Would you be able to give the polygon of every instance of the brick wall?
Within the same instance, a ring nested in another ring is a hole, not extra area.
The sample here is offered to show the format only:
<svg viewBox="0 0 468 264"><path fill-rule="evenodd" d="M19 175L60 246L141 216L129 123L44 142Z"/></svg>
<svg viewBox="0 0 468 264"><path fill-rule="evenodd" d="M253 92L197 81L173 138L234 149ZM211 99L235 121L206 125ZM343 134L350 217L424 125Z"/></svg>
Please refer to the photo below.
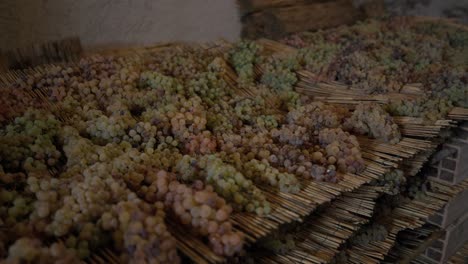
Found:
<svg viewBox="0 0 468 264"><path fill-rule="evenodd" d="M468 214L464 214L466 215L454 223L446 228L442 237L435 241L431 246L426 249L425 254L426 257L434 262L439 263L445 263L460 247L464 245L467 240L468 236Z"/></svg>
<svg viewBox="0 0 468 264"><path fill-rule="evenodd" d="M448 142L444 144L442 148L447 152L445 153L450 153L449 155L437 163L432 165L428 169L428 176L447 183L456 184L462 181L468 177L468 122L463 122L454 132L454 137Z"/></svg>
<svg viewBox="0 0 468 264"><path fill-rule="evenodd" d="M457 196L438 212L429 218L427 221L440 227L446 230L442 237L433 243L424 253L427 263L443 263L461 247L464 243L468 241L468 189L457 195ZM448 183L455 185L468 177L468 122L464 122L455 130L453 136L449 142L444 144L440 153L443 155L440 161L435 164L430 165L427 171L428 176L436 180Z"/></svg>

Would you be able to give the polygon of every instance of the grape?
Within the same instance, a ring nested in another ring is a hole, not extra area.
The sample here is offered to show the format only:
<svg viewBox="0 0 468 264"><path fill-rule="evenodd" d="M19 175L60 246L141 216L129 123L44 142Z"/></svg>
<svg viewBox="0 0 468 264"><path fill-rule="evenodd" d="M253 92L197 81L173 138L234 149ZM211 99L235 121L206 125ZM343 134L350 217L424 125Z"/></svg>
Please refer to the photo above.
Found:
<svg viewBox="0 0 468 264"><path fill-rule="evenodd" d="M289 112L286 117L288 123L297 125L305 127L311 130L311 132L325 128L336 128L340 126L342 120L345 116L347 111L330 105L326 105L320 102L314 102L298 108Z"/></svg>
<svg viewBox="0 0 468 264"><path fill-rule="evenodd" d="M406 183L406 179L401 170L393 170L384 174L383 178L384 179L378 180L379 186L380 185L384 186L385 190L385 192L391 195L395 195L399 193L400 193L402 186Z"/></svg>
<svg viewBox="0 0 468 264"><path fill-rule="evenodd" d="M243 100L238 101L235 106L234 109L236 116L245 123L247 124L251 124L254 122L255 118L259 113L264 112L265 107L265 101L261 98L255 97L257 98L252 99L248 98Z"/></svg>
<svg viewBox="0 0 468 264"><path fill-rule="evenodd" d="M281 92L286 91L290 91L293 89L293 85L297 82L297 77L294 71L299 68L299 62L300 58L295 54L285 58L269 57L260 65L264 72L261 77L261 83L262 83L270 87L275 91Z"/></svg>
<svg viewBox="0 0 468 264"><path fill-rule="evenodd" d="M354 111L339 105L322 103L302 93L306 81L312 86L314 80L302 80L296 92L300 71L310 71L317 75L316 81L332 84L336 81L349 85L349 94L369 95L407 92L418 87L424 95L416 99L390 100L385 110L394 115L420 117L428 123L445 117L454 106L467 106L467 79L463 57L468 42L466 32L437 25L413 25L402 20L391 19L382 21L368 21L351 26L310 33L299 33L285 40L301 49L274 55L275 45L262 47L255 42L243 41L229 45L205 46L179 45L146 50L145 56L89 56L72 65L52 66L19 76L16 81L4 87L0 101L0 182L3 188L0 192L1 233L0 254L9 262L38 262L86 260L103 247L118 253L123 262L179 262L174 241L165 224L171 221L184 231L200 237L219 255L236 257L242 251L243 235L231 226L232 210L268 215L272 209L260 187L294 193L300 190L299 179L306 182L310 179L334 183L342 179L343 173L356 174L363 171L364 163L356 134L362 134L395 144L401 137L397 127L382 107L374 104L358 104ZM378 183L390 194L400 193L406 180L399 170L388 172ZM409 178L408 197L418 199L424 197L426 186ZM233 72L226 68L225 60L235 69L238 82L230 83ZM283 250L291 245L282 241L272 243ZM41 244L58 239L66 243Z"/></svg>
<svg viewBox="0 0 468 264"><path fill-rule="evenodd" d="M246 178L252 179L252 180L260 183L264 182L272 186L276 186L281 191L286 192L297 193L300 189L300 185L297 179L293 174L281 172L277 169L273 167L269 164L267 160L260 161L255 159L253 159L241 165L240 171L242 171Z"/></svg>
<svg viewBox="0 0 468 264"><path fill-rule="evenodd" d="M133 118L128 110L124 110L119 104L109 106L113 113L109 118L105 115L101 115L88 121L87 122L87 127L86 131L93 137L103 141L107 143L114 142L118 143L125 138L127 130L136 125L135 119ZM112 111L114 107L116 107L122 110L116 111ZM135 140L133 136L131 140Z"/></svg>
<svg viewBox="0 0 468 264"><path fill-rule="evenodd" d="M254 211L258 214L268 214L270 210L270 205L266 200L261 190L257 189L250 180L245 179L244 175L239 172L232 166L225 163L219 158L213 155L206 155L196 159L185 156L177 166L177 168L182 175L182 179L200 179L208 184L213 185L216 192L225 199L234 203L236 208L242 210L246 210L250 212ZM195 174L188 175L185 169L187 169Z"/></svg>
<svg viewBox="0 0 468 264"><path fill-rule="evenodd" d="M336 167L338 171L345 173L345 172L356 173L362 172L364 168L364 163L360 149L359 144L355 136L351 135L347 132L345 132L339 128L330 129L326 128L319 132L318 139L319 137L319 143L325 148L326 152L326 157L329 159L336 160Z"/></svg>
<svg viewBox="0 0 468 264"><path fill-rule="evenodd" d="M8 258L4 259L5 263L17 263L23 261L27 262L42 263L58 262L69 263L82 263L77 256L76 252L66 247L60 243L53 243L49 246L43 245L40 240L32 238L27 237L23 237L17 240L16 240L14 244L9 247Z"/></svg>
<svg viewBox="0 0 468 264"><path fill-rule="evenodd" d="M398 127L398 125L394 123L392 117L377 104L359 104L354 111L351 117L344 122L343 127L361 134L367 134L372 137L394 144L400 140L401 136Z"/></svg>
<svg viewBox="0 0 468 264"><path fill-rule="evenodd" d="M214 65L218 62L215 59L208 67L210 68L209 71L199 73L192 79L188 82L187 87L187 91L190 96L198 96L202 99L203 103L210 107L215 105L221 100L228 100L232 95L232 91L228 87L221 74L223 73L216 69L219 67Z"/></svg>
<svg viewBox="0 0 468 264"><path fill-rule="evenodd" d="M175 263L179 263L180 259L177 254L176 249L176 241L168 231L164 222L165 215L162 203L157 203L153 205L145 203L137 198L126 201L122 201L117 204L114 209L118 219L119 229L123 236L123 243L129 263L154 262Z"/></svg>
<svg viewBox="0 0 468 264"><path fill-rule="evenodd" d="M297 125L291 124L287 124L289 125L282 125L280 129L272 129L271 132L272 137L278 140L280 143L293 145L296 146L300 146L309 142L310 138L310 136L306 127L304 127Z"/></svg>
<svg viewBox="0 0 468 264"><path fill-rule="evenodd" d="M157 72L146 71L141 73L140 78L140 87L147 87L158 90L162 95L171 94L177 93L183 91L182 84L175 78L169 77Z"/></svg>
<svg viewBox="0 0 468 264"><path fill-rule="evenodd" d="M327 71L328 66L331 64L341 50L341 46L339 44L327 43L322 39L305 48L300 50L301 55L305 63L305 68L313 73L320 74Z"/></svg>
<svg viewBox="0 0 468 264"><path fill-rule="evenodd" d="M252 82L254 75L254 71L255 55L261 51L262 47L258 46L255 42L249 41L241 41L231 50L227 56L228 60L234 68L238 76L238 82L242 85L248 84Z"/></svg>
<svg viewBox="0 0 468 264"><path fill-rule="evenodd" d="M452 107L452 102L443 97L432 98L428 97L424 97L418 99L405 101L399 100L395 100L391 102L387 107L389 112L395 115L405 116L420 117L427 121L432 121L432 122L445 117Z"/></svg>
<svg viewBox="0 0 468 264"><path fill-rule="evenodd" d="M190 154L202 154L202 155L206 154L210 154L216 151L216 141L212 138L211 133L210 131L203 131L203 132L195 136L191 136L185 146L185 150Z"/></svg>
<svg viewBox="0 0 468 264"><path fill-rule="evenodd" d="M27 110L22 117L17 117L13 123L0 130L0 154L2 158L0 161L4 169L11 170L23 169L27 171L36 171L45 170L56 165L61 154L54 143L59 129L60 123L54 116L46 112L38 110Z"/></svg>
<svg viewBox="0 0 468 264"><path fill-rule="evenodd" d="M242 248L243 240L242 234L232 230L232 226L228 219L232 209L225 201L216 194L211 186L207 186L203 189L195 190L186 185L176 182L171 182L165 203L172 207L173 211L184 225L192 225L192 227L203 235L208 237L211 246L214 252L220 255L231 256L235 253L239 252Z"/></svg>

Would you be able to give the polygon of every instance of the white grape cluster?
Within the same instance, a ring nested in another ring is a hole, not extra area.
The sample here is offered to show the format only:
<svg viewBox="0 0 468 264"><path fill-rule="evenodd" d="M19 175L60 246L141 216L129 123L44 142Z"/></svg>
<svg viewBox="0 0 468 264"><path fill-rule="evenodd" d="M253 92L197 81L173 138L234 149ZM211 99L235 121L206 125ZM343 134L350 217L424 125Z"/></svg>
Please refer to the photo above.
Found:
<svg viewBox="0 0 468 264"><path fill-rule="evenodd" d="M253 159L245 163L243 163L241 171L242 171L246 178L252 179L254 181L262 183L264 182L274 187L277 187L280 191L284 192L297 193L300 189L300 184L296 177L292 174L285 172L281 172L277 169L271 166L267 160L260 161L256 159Z"/></svg>
<svg viewBox="0 0 468 264"><path fill-rule="evenodd" d="M426 97L416 99L412 100L394 100L390 102L387 106L388 111L392 114L402 116L422 117L424 120L435 121L444 118L449 111L453 108L452 102L443 97L437 97L431 98L426 96Z"/></svg>
<svg viewBox="0 0 468 264"><path fill-rule="evenodd" d="M242 85L248 84L253 82L254 74L254 65L257 53L259 53L263 48L252 41L241 41L232 49L226 57L231 64L234 68L238 76L238 83Z"/></svg>
<svg viewBox="0 0 468 264"><path fill-rule="evenodd" d="M286 119L288 123L293 124L299 125L307 128L311 130L311 132L319 130L323 128L336 128L340 126L342 122L342 120L345 116L347 111L336 107L319 102L314 102L309 104L305 105L291 111L287 114Z"/></svg>
<svg viewBox="0 0 468 264"><path fill-rule="evenodd" d="M9 247L8 252L8 257L1 262L6 264L23 263L71 263L81 263L81 261L77 258L76 253L74 250L66 248L62 243L58 242L53 243L48 246L44 245L39 239L27 237L22 237L17 240Z"/></svg>
<svg viewBox="0 0 468 264"><path fill-rule="evenodd" d="M193 97L189 100L182 100L180 108L177 112L173 113L169 113L170 119L171 130L173 135L180 141L184 141L189 138L191 134L197 134L205 130L207 122L206 115L204 108L201 104L201 99L198 97Z"/></svg>
<svg viewBox="0 0 468 264"><path fill-rule="evenodd" d="M143 146L143 148L154 148L156 142L157 132L157 128L148 122L138 122L134 127L129 130L127 134L123 136L123 141L129 142L135 146Z"/></svg>
<svg viewBox="0 0 468 264"><path fill-rule="evenodd" d="M301 146L306 144L310 142L311 136L307 128L299 125L292 124L282 125L280 129L271 129L271 136L276 139L281 143L285 144L289 144L295 146Z"/></svg>
<svg viewBox="0 0 468 264"><path fill-rule="evenodd" d="M468 86L465 84L460 84L458 85L454 85L442 91L442 95L447 97L448 101L453 103L453 105L462 107L467 108L468 106Z"/></svg>
<svg viewBox="0 0 468 264"><path fill-rule="evenodd" d="M234 133L228 133L224 132L226 133L219 133L217 139L217 143L218 147L221 151L229 154L239 152L239 150L243 149L244 145L242 145L242 136L238 134Z"/></svg>
<svg viewBox="0 0 468 264"><path fill-rule="evenodd" d="M114 217L118 219L118 229L123 239L123 244L125 251L125 258L128 263L179 263L180 259L177 253L176 246L176 241L167 229L164 219L165 219L164 207L163 203L158 202L154 204L147 203L135 197L133 197L127 201L120 201L114 208Z"/></svg>
<svg viewBox="0 0 468 264"><path fill-rule="evenodd" d="M364 163L357 138L355 136L348 133L339 128L331 129L326 128L320 131L318 137L320 145L325 148L326 153L326 157L329 163L330 164L336 167L337 171L343 172L358 173L364 169Z"/></svg>
<svg viewBox="0 0 468 264"><path fill-rule="evenodd" d="M215 152L217 144L216 141L212 135L210 131L206 130L201 133L197 135L191 136L190 136L185 145L185 149L186 153L193 155L195 154L199 154L203 155L207 154L211 154Z"/></svg>
<svg viewBox="0 0 468 264"><path fill-rule="evenodd" d="M221 76L219 72L213 71L206 71L198 74L194 79L190 80L187 84L187 91L190 96L199 96L207 106L212 106L216 104L220 100L229 100L231 96L231 92L228 88L227 84Z"/></svg>
<svg viewBox="0 0 468 264"><path fill-rule="evenodd" d="M136 120L126 111L122 110L117 113L115 113L109 117L105 115L101 115L94 119L89 120L87 123L87 128L86 132L90 134L94 138L100 139L106 142L112 142L119 143L123 138L126 134L127 130L136 125Z"/></svg>
<svg viewBox="0 0 468 264"><path fill-rule="evenodd" d="M338 44L326 43L322 40L309 46L306 48L300 50L300 52L305 64L305 68L313 73L318 74L326 73L328 69L329 65L331 65L341 50L341 45Z"/></svg>
<svg viewBox="0 0 468 264"><path fill-rule="evenodd" d="M27 182L29 191L35 194L36 200L34 203L34 211L31 213L30 218L31 220L38 219L45 219L47 218L60 207L60 200L61 196L65 194L67 188L63 186L66 182L56 178L48 177L42 177L33 174L28 177Z"/></svg>
<svg viewBox="0 0 468 264"><path fill-rule="evenodd" d="M4 225L9 226L14 226L20 221L27 217L31 212L33 210L32 199L26 196L23 196L18 192L14 190L9 191L7 190L2 190L0 193L0 211L3 217L2 220Z"/></svg>
<svg viewBox="0 0 468 264"><path fill-rule="evenodd" d="M203 183L194 185L199 188L193 188L173 180L168 187L168 191L165 198L165 204L173 209L172 210L184 225L190 225L202 235L208 237L211 246L216 254L231 256L235 253L237 253L242 249L243 239L241 233L232 230L232 225L228 219L232 211L231 205L226 204L225 200L218 196L210 185L203 188Z"/></svg>
<svg viewBox="0 0 468 264"><path fill-rule="evenodd" d="M254 121L259 113L264 112L265 107L265 103L263 99L258 97L252 99L248 98L243 100L238 101L235 106L234 109L236 116L246 124L253 124Z"/></svg>
<svg viewBox="0 0 468 264"><path fill-rule="evenodd" d="M428 186L428 182L424 179L421 177L411 177L407 179L408 183L407 182L406 194L410 199L421 200L427 197Z"/></svg>
<svg viewBox="0 0 468 264"><path fill-rule="evenodd" d="M140 81L139 85L142 87L148 87L152 89L158 90L161 95L169 95L178 93L183 91L183 87L181 83L176 80L178 79L166 76L158 72L145 71L141 73L140 77Z"/></svg>
<svg viewBox="0 0 468 264"><path fill-rule="evenodd" d="M186 175L181 177L189 178L200 179L213 186L215 191L221 196L228 201L234 203L234 207L239 209L257 213L259 215L269 214L271 209L269 204L262 192L253 184L251 180L246 179L243 174L238 171L232 166L225 163L219 158L213 155L205 155L196 160L189 158L183 158L183 163L177 166L179 170L186 167L195 167L195 168L188 170L197 174L193 175Z"/></svg>
<svg viewBox="0 0 468 264"><path fill-rule="evenodd" d="M162 132L164 134L169 134L171 130L171 126L170 119L176 114L174 114L177 110L176 106L172 104L168 104L170 105L166 105L156 108L158 109L150 108L147 109L142 113L140 118L142 122L149 123L157 128L157 130Z"/></svg>
<svg viewBox="0 0 468 264"><path fill-rule="evenodd" d="M207 128L212 131L216 134L221 133L228 131L232 131L236 127L240 126L242 123L242 121L237 119L234 111L228 103L224 101L222 101L217 104L211 107L207 110L210 114L206 116L207 122Z"/></svg>
<svg viewBox="0 0 468 264"><path fill-rule="evenodd" d="M55 142L60 122L52 115L43 111L37 110L28 110L22 117L18 117L14 120L13 124L7 125L4 129L0 130L0 164L6 169L16 171L22 169L29 171L36 171L45 170L56 165L61 156L60 152L56 147Z"/></svg>
<svg viewBox="0 0 468 264"><path fill-rule="evenodd" d="M7 185L12 185L19 184L24 182L26 178L26 174L22 172L9 173L4 171L3 167L0 164L0 183Z"/></svg>
<svg viewBox="0 0 468 264"><path fill-rule="evenodd" d="M225 201L214 192L211 186L203 187L203 182L199 181L195 181L192 187L184 184L177 181L175 176L165 171L149 170L144 176L140 174L138 185L143 186L138 190L137 194L146 201L151 203L158 202L164 202L166 209L171 211L182 224L190 226L202 235L208 237L211 246L216 254L231 256L242 249L243 239L241 234L232 230L232 226L228 219L233 209ZM143 182L150 185L142 185Z"/></svg>
<svg viewBox="0 0 468 264"><path fill-rule="evenodd" d="M367 104L358 104L351 117L346 119L343 125L345 129L361 134L366 134L374 138L380 139L386 142L393 144L397 143L402 138L397 124L395 124L392 118L380 105L369 103Z"/></svg>
<svg viewBox="0 0 468 264"><path fill-rule="evenodd" d="M254 120L254 126L256 129L263 130L270 130L278 127L279 123L279 121L277 117L273 115L258 115Z"/></svg>
<svg viewBox="0 0 468 264"><path fill-rule="evenodd" d="M324 150L317 145L309 149L305 148L301 149L291 145L285 145L281 147L271 145L267 145L268 152L270 156L268 158L269 162L277 167L281 168L290 173L300 176L305 179L313 179L319 181L323 181L336 182L339 178L336 167L331 162L328 166L328 160L324 154Z"/></svg>
<svg viewBox="0 0 468 264"><path fill-rule="evenodd" d="M394 195L398 194L401 192L402 188L406 182L406 178L401 170L391 170L383 175L383 179L379 180L379 184L384 186L384 190L387 194Z"/></svg>
<svg viewBox="0 0 468 264"><path fill-rule="evenodd" d="M261 77L261 83L267 86L272 88L276 92L284 92L293 90L293 86L298 80L296 75L295 70L299 68L299 57L297 57L297 53L288 57L267 57L260 66L264 72Z"/></svg>

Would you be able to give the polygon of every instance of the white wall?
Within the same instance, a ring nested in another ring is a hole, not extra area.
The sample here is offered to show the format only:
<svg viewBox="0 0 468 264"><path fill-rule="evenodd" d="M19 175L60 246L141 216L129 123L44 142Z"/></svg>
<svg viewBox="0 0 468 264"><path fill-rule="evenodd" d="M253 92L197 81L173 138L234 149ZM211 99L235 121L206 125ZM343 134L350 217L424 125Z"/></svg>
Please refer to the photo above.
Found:
<svg viewBox="0 0 468 264"><path fill-rule="evenodd" d="M230 40L234 40L239 38L241 26L235 0L0 0L0 49L9 49L26 45L30 43L55 40L71 36L79 36L85 48L95 48L109 45L116 46L139 44L149 44L157 42L178 40L187 41L209 41L224 38Z"/></svg>

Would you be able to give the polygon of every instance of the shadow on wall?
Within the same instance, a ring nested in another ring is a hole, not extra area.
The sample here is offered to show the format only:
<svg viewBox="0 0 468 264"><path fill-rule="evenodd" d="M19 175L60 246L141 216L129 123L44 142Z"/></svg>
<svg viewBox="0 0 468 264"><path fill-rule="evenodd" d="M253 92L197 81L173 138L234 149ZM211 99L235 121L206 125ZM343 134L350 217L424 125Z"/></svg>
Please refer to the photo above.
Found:
<svg viewBox="0 0 468 264"><path fill-rule="evenodd" d="M217 40L223 38L230 40L235 40L239 38L241 26L235 0L135 0L79 0L2 0L0 4L0 49L7 50L40 42L52 41L72 36L78 36L81 40L82 44L85 49L107 46L116 47L134 45L141 45L171 41L194 41L201 42Z"/></svg>

